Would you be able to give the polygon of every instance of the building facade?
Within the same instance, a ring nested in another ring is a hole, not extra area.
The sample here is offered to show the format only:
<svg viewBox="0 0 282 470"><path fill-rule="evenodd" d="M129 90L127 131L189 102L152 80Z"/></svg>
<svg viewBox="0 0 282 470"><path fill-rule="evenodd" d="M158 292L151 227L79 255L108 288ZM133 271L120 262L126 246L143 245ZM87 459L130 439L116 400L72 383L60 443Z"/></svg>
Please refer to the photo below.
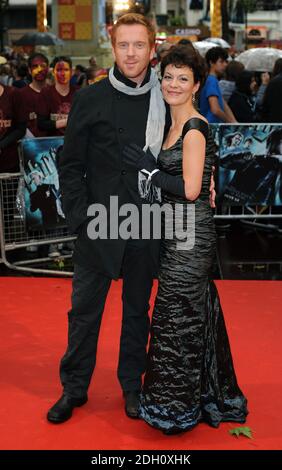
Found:
<svg viewBox="0 0 282 470"><path fill-rule="evenodd" d="M47 6L47 19L49 30L65 40L64 52L76 56L93 54L96 49L104 48L103 53L106 57L109 46L109 42L106 31L106 24L111 22L125 8L133 7L142 10L156 18L156 23L160 26L170 24L177 28L196 26L200 23L210 27L210 19L209 10L212 0L72 0L46 0ZM248 36L250 43L261 40L268 40L273 46L277 42L282 40L282 0L257 0L257 11L248 14ZM18 39L25 31L36 31L36 0L9 0L9 6L2 15L2 31L5 45L11 45L13 40ZM240 49L244 47L243 43L245 36L245 22L244 13L240 7L239 0L228 0L230 21L229 26L234 33L236 46Z"/></svg>

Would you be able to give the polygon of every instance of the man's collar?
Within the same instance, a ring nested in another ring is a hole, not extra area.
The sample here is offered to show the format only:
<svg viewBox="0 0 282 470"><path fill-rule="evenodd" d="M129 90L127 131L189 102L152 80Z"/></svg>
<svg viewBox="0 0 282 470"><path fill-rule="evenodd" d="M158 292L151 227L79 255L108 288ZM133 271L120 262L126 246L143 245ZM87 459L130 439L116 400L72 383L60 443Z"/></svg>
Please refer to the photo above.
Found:
<svg viewBox="0 0 282 470"><path fill-rule="evenodd" d="M116 63L115 62L114 69L114 76L120 81L126 85L133 88L136 88L137 86L136 82L133 81L128 78L124 75L122 73L119 69ZM149 82L150 78L151 70L151 66L149 65L144 79L140 86L142 86Z"/></svg>

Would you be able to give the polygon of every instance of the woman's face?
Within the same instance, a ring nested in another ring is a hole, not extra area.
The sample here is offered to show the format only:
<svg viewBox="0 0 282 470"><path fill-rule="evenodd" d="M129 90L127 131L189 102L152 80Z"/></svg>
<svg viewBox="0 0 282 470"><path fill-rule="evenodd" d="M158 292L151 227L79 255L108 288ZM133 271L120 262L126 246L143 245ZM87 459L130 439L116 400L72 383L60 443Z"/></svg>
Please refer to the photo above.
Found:
<svg viewBox="0 0 282 470"><path fill-rule="evenodd" d="M173 106L177 106L182 105L186 103L192 102L192 95L198 91L199 87L199 83L195 84L194 79L193 71L187 66L177 67L171 64L165 68L164 75L162 81L162 90L163 96L165 100L169 105Z"/></svg>
<svg viewBox="0 0 282 470"><path fill-rule="evenodd" d="M252 94L254 94L257 90L257 85L255 77L252 77L250 85L250 89Z"/></svg>

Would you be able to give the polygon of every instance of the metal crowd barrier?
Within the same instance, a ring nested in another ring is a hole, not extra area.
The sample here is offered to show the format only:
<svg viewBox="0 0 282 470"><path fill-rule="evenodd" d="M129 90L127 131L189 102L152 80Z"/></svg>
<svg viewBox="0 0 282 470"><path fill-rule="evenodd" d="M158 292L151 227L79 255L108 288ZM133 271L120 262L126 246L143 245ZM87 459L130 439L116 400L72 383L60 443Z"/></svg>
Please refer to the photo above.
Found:
<svg viewBox="0 0 282 470"><path fill-rule="evenodd" d="M274 206L245 205L247 206L218 206L215 210L215 219L231 219L235 220L237 219L242 220L251 219L252 223L257 219L259 220L268 219L278 219L282 218L282 206L272 207Z"/></svg>
<svg viewBox="0 0 282 470"><path fill-rule="evenodd" d="M70 235L66 227L47 231L41 230L33 231L29 231L23 218L18 209L16 201L19 184L23 178L21 173L12 173L0 174L0 246L1 250L0 263L4 263L9 268L19 271L44 274L52 274L64 276L72 276L72 272L68 271L30 267L27 265L48 262L52 262L51 258L40 258L28 259L12 262L7 259L7 254L12 251L22 248L27 248L33 246L38 246L67 242L75 240L75 237ZM65 255L64 258L70 257L72 255Z"/></svg>
<svg viewBox="0 0 282 470"><path fill-rule="evenodd" d="M37 258L12 262L7 259L7 254L14 250L35 246L48 245L52 243L61 243L75 240L75 237L70 235L67 228L62 228L46 231L29 231L27 227L24 219L19 212L16 201L19 183L22 179L22 173L10 174L0 174L0 263L4 263L9 268L19 271L43 274L54 274L58 276L72 276L73 272L56 269L37 268L28 266L53 261L49 258ZM215 219L231 221L232 220L241 220L245 223L256 228L266 228L266 224L262 223L264 219L282 219L282 207L242 206L218 206L215 211ZM278 230L275 225L267 224L270 229ZM72 255L64 255L64 259Z"/></svg>

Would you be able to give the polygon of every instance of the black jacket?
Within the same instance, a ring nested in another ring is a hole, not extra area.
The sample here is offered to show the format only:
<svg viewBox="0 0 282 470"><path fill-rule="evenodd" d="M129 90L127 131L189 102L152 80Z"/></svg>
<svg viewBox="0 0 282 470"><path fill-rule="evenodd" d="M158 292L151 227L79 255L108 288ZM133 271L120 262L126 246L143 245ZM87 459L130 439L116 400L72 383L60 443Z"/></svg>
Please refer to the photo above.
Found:
<svg viewBox="0 0 282 470"><path fill-rule="evenodd" d="M75 97L69 117L65 137L64 147L59 160L59 170L60 186L62 193L63 208L71 230L78 233L74 255L74 262L85 266L94 267L98 271L115 278L119 278L126 241L121 239L102 239L90 240L87 235L87 208L94 203L102 204L107 210L109 215L110 201L110 196L118 196L119 206L126 203L134 203L140 206L141 202L138 191L138 171L124 167L122 151L126 144L134 142L143 148L145 141L145 132L149 107L150 93L138 96L130 96L116 91L107 78L97 83L79 91ZM148 241L148 249L152 250L152 256L157 264L159 242ZM134 83L127 79L115 68L115 76L130 86L135 87ZM149 69L144 82L149 79Z"/></svg>
<svg viewBox="0 0 282 470"><path fill-rule="evenodd" d="M281 123L282 121L282 108L281 104L282 86L282 73L272 78L266 88L263 102L262 111L262 118L264 122Z"/></svg>
<svg viewBox="0 0 282 470"><path fill-rule="evenodd" d="M245 94L238 91L234 91L229 99L228 103L237 121L243 123L251 123L255 122L255 114L253 110L251 98Z"/></svg>
<svg viewBox="0 0 282 470"><path fill-rule="evenodd" d="M30 194L30 208L32 212L35 212L38 208L41 212L42 218L42 222L44 227L56 227L60 223L66 222L61 218L57 211L57 207L56 200L57 202L56 190L55 186L51 184L43 184L38 186L36 190Z"/></svg>

